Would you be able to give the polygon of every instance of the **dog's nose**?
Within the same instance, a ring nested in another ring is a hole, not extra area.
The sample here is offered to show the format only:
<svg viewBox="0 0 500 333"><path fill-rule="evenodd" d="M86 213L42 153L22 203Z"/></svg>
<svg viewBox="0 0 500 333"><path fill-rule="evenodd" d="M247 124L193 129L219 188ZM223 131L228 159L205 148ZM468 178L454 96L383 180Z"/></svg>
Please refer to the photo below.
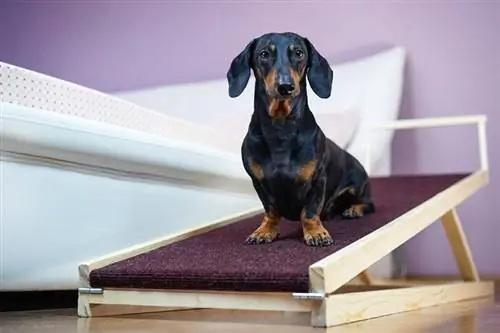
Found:
<svg viewBox="0 0 500 333"><path fill-rule="evenodd" d="M289 83L283 83L285 84L280 84L277 89L279 94L284 97L286 96L290 96L294 90L295 88L293 84Z"/></svg>

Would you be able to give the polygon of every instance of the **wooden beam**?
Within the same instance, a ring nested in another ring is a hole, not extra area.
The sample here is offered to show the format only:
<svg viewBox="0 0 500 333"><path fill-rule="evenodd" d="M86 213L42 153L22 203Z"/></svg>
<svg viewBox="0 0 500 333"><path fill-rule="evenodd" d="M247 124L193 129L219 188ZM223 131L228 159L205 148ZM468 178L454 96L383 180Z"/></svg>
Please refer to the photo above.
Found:
<svg viewBox="0 0 500 333"><path fill-rule="evenodd" d="M423 284L427 284L432 283L436 284L441 283L444 281L463 281L463 278L461 276L453 275L409 275L403 279L386 280L388 284L397 284L404 283L404 281L419 281ZM479 277L481 281L493 281L495 284L495 291L500 294L500 275L486 275L480 274Z"/></svg>
<svg viewBox="0 0 500 333"><path fill-rule="evenodd" d="M313 312L312 323L313 327L330 327L384 316L398 313L417 310L433 306L470 299L489 297L493 297L494 293L494 287L492 282L462 282L458 283L448 284L433 286L427 286L404 288L391 290L371 291L347 294L335 294L331 295L325 299L317 310Z"/></svg>
<svg viewBox="0 0 500 333"><path fill-rule="evenodd" d="M363 284L368 285L372 285L373 283L373 279L370 274L367 270L363 270L357 277Z"/></svg>
<svg viewBox="0 0 500 333"><path fill-rule="evenodd" d="M463 230L461 222L455 209L453 209L444 214L441 220L447 237L452 249L452 251L459 267L460 271L464 281L479 281L480 279L466 236Z"/></svg>
<svg viewBox="0 0 500 333"><path fill-rule="evenodd" d="M362 288L356 291L332 294L323 299L295 299L291 293L226 292L158 290L147 290L117 289L105 290L100 294L81 294L79 298L78 316L83 317L89 317L159 311L171 311L185 308L198 309L206 308L217 309L271 311L310 312L313 326L318 327L330 327L407 311L417 310L427 307L469 299L494 296L494 287L492 282L460 282L433 286L408 287L394 288L387 289L383 287L378 290L373 286L350 286ZM111 308L101 307L95 305L107 305ZM91 311L96 308L101 311L97 312ZM360 291L366 288L373 291Z"/></svg>
<svg viewBox="0 0 500 333"><path fill-rule="evenodd" d="M82 297L81 301L79 298L78 311L78 316L83 318L98 317L106 317L126 315L132 315L148 313L169 312L173 311L177 311L194 310L189 308L165 307L140 306L124 305L112 305L94 304L88 303L86 299Z"/></svg>
<svg viewBox="0 0 500 333"><path fill-rule="evenodd" d="M439 219L448 211L454 208L474 193L488 182L488 171L480 170L461 180L418 206L395 219L391 222L351 244L311 265L309 271L310 287L312 292L331 293L352 279L399 246L413 237Z"/></svg>
<svg viewBox="0 0 500 333"><path fill-rule="evenodd" d="M293 302L308 304L304 311L311 311L313 302L294 299L292 293L274 293L228 292L203 291L165 290L115 289L105 289L102 294L79 294L78 315L82 317L95 317L131 314L174 311L193 309L201 307L220 309L232 309L255 310L256 306L259 310L265 310L266 305L256 304L260 302L271 302L270 309L274 309L274 306L291 311L297 311L297 306ZM347 285L338 289L335 293L356 293L370 291L385 290L408 287L406 284L390 283L382 285ZM288 302L293 305L281 305ZM300 305L299 312L304 308Z"/></svg>
<svg viewBox="0 0 500 333"><path fill-rule="evenodd" d="M90 305L102 304L115 305L128 305L144 307L183 308L190 308L199 309L203 308L222 309L245 310L280 311L303 312L311 312L313 308L320 302L316 300L311 300L295 299L291 293L247 292L198 291L153 290L115 289L105 289L102 294L79 294L79 301L80 304L78 313L80 317L96 316L89 309Z"/></svg>
<svg viewBox="0 0 500 333"><path fill-rule="evenodd" d="M334 294L339 294L370 291L387 290L401 288L405 288L414 286L416 285L411 285L407 284L394 282L395 283L390 283L377 285L377 284L372 285L358 284L348 284L341 287L334 292Z"/></svg>

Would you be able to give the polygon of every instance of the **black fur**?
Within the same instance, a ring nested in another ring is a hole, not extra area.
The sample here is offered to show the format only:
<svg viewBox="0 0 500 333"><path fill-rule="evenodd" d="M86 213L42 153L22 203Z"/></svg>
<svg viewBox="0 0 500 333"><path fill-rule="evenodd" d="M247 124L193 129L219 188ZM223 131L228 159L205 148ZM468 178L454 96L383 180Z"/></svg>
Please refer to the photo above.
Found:
<svg viewBox="0 0 500 333"><path fill-rule="evenodd" d="M329 98L332 88L333 73L328 62L315 48L309 40L294 33L269 33L252 40L232 62L227 75L230 97L238 97L247 86L252 70L256 78L254 101L254 111L241 149L242 161L266 212L262 225L247 239L246 243L260 243L273 241L278 235L278 222L280 218L302 222L306 244L314 246L332 244L332 238L322 226L322 221L329 220L339 215L343 218L357 218L376 211L372 202L369 178L360 162L328 138L317 124L308 104L306 89L307 80L316 95L321 98ZM362 204L357 210L351 207Z"/></svg>

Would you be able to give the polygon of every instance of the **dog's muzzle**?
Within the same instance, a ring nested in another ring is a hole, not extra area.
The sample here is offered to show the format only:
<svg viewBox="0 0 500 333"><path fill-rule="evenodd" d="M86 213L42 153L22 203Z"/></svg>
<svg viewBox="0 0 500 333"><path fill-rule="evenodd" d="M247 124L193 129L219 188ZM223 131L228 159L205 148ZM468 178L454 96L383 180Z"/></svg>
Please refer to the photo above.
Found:
<svg viewBox="0 0 500 333"><path fill-rule="evenodd" d="M294 84L290 82L291 83L283 83L278 85L277 90L280 96L283 97L288 97L292 95L295 89L295 88Z"/></svg>

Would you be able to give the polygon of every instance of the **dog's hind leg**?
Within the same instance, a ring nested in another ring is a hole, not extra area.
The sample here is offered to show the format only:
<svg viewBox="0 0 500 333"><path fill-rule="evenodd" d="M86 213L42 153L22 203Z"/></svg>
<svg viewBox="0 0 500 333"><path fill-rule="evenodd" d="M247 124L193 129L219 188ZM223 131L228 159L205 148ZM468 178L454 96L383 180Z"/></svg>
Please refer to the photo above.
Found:
<svg viewBox="0 0 500 333"><path fill-rule="evenodd" d="M358 203L353 204L347 209L343 211L341 215L343 220L344 219L354 219L362 217L366 215L374 212L375 210L374 204L369 199L361 198L360 202Z"/></svg>
<svg viewBox="0 0 500 333"><path fill-rule="evenodd" d="M345 183L342 186L340 191L336 194L334 204L336 209L340 214L342 219L355 219L374 212L375 208L371 198L371 187L368 178L362 174L360 174L358 169L352 169L345 179Z"/></svg>
<svg viewBox="0 0 500 333"><path fill-rule="evenodd" d="M341 219L354 219L359 218L371 213L375 212L375 206L371 198L371 190L370 185L367 180L361 188L361 193L357 194L353 186L350 189L349 194L353 194L351 195L352 201L348 207L341 213Z"/></svg>

